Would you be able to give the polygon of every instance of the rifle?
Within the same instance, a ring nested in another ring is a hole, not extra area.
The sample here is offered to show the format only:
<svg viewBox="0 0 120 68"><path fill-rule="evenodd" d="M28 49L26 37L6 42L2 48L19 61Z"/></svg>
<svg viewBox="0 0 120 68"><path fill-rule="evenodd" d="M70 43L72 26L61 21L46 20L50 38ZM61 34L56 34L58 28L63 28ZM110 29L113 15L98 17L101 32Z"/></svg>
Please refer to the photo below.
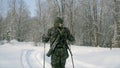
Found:
<svg viewBox="0 0 120 68"><path fill-rule="evenodd" d="M58 35L56 39L55 39L51 45L52 45L49 50L47 54L48 57L50 57L50 56L53 52L55 50L56 46L58 43L58 41L60 37L60 35Z"/></svg>

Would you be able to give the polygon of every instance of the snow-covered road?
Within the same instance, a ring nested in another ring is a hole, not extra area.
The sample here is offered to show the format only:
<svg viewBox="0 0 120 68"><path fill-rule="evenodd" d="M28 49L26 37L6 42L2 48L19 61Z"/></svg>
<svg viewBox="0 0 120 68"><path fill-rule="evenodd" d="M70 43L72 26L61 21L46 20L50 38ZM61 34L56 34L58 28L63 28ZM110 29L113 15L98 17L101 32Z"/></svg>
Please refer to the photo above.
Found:
<svg viewBox="0 0 120 68"><path fill-rule="evenodd" d="M3 45L0 45L0 68L43 68L43 58L44 52L43 52L44 50L43 43L40 44L40 46L33 46L33 43L29 43L25 42L23 43L18 42L14 43L7 44L9 43L7 43ZM109 48L89 47L77 46L73 46L71 47L73 54L74 61L75 65L75 68L120 68L120 49L118 48L114 48L113 50L107 49ZM50 63L50 58L48 57L44 57L46 58L45 63L45 67L47 68L51 68ZM72 64L70 56L67 60L66 67L67 68L72 68ZM46 52L48 51L49 47L48 43L47 45L46 43L46 49L45 47Z"/></svg>

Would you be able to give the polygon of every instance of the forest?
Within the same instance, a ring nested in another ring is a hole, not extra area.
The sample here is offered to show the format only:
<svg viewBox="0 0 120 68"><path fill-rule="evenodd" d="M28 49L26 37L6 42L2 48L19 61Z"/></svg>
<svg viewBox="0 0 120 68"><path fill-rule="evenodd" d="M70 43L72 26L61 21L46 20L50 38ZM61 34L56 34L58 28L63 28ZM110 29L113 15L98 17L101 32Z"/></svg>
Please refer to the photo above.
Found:
<svg viewBox="0 0 120 68"><path fill-rule="evenodd" d="M107 47L120 47L120 0L35 0L36 10L34 10L36 13L36 15L31 17L29 7L26 3L25 0L6 0L7 2L8 7L5 7L3 1L5 0L0 0L0 41L5 40L9 41L15 39L19 41L20 42L24 42L33 41L36 46L38 42L41 42L42 35L47 32L48 29L53 26L54 20L57 17L62 17L64 20L64 26L69 28L71 32L75 37L76 41L75 44L80 46L84 46ZM7 9L6 14L4 9Z"/></svg>

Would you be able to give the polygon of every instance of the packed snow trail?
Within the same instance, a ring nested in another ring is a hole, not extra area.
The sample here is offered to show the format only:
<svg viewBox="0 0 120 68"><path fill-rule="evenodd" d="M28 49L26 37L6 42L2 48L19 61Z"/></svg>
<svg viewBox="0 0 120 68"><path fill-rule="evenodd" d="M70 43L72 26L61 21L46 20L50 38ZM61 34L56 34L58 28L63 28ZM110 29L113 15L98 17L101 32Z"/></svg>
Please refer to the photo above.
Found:
<svg viewBox="0 0 120 68"><path fill-rule="evenodd" d="M0 68L43 68L43 58L44 52L43 52L44 50L43 43L40 44L40 46L33 46L33 43L23 42L18 42L14 43L7 43L3 45L0 45ZM73 54L73 56L75 67L76 68L120 68L120 48L114 48L111 50L107 48L93 47L74 46L73 47L72 45L71 50ZM46 58L45 63L46 68L51 68L50 61L50 57L46 57L48 56L44 57ZM72 62L69 54L69 58L67 60L66 64L66 68L72 68ZM45 47L46 52L47 52L49 48L49 44L46 44L46 49Z"/></svg>
<svg viewBox="0 0 120 68"><path fill-rule="evenodd" d="M34 50L23 50L22 52L21 59L21 63L23 68L39 68L41 67L37 65L42 65L38 63L36 57L36 53L34 53Z"/></svg>
<svg viewBox="0 0 120 68"><path fill-rule="evenodd" d="M43 68L43 53L40 52L42 51L36 50L28 50L26 49L22 51L21 59L21 63L23 68ZM48 63L48 61L45 61L46 65L46 68L50 68L50 63ZM48 57L45 58L48 59ZM49 61L49 62L50 62L51 61Z"/></svg>

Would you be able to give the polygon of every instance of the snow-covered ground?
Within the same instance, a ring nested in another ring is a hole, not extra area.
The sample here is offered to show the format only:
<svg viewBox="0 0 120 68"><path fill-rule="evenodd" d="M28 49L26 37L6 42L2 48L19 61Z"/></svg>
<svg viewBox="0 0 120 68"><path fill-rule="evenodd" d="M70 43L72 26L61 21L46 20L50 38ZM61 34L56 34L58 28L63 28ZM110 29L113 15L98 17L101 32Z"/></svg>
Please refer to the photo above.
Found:
<svg viewBox="0 0 120 68"><path fill-rule="evenodd" d="M0 44L0 68L43 68L43 60L44 48L43 43L39 44L41 46L33 46L33 43L31 42L23 42L11 41L11 43ZM120 68L120 48L114 48L111 50L108 48L92 47L75 46L72 46L71 48L73 55L74 60L75 68ZM72 68L72 63L70 55L68 59L67 58L66 68ZM51 68L50 63L50 58L48 57L47 56L45 61L46 68ZM45 47L46 52L47 52L49 48L49 44L46 44L46 49Z"/></svg>

